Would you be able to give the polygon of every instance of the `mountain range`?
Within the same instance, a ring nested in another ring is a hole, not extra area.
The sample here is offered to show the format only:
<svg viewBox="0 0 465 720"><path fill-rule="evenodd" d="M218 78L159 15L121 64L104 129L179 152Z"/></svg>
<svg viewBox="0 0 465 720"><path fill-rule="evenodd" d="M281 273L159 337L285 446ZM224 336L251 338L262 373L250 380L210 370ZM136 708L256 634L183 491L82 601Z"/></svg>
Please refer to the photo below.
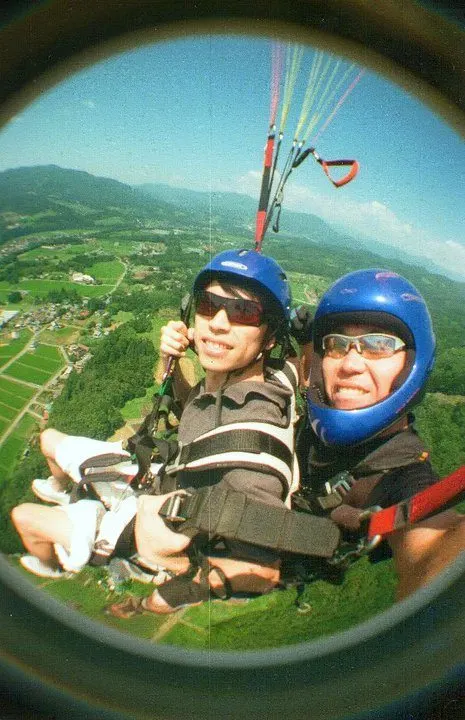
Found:
<svg viewBox="0 0 465 720"><path fill-rule="evenodd" d="M111 218L113 225L119 224L119 228L140 226L149 221L165 222L165 226L209 228L214 231L233 233L248 242L253 238L257 201L248 195L229 192L202 192L156 183L149 183L133 186L108 178L95 176L85 171L64 168L54 165L11 168L0 173L0 245L10 239L32 233L73 228L100 229ZM278 233L284 238L295 237L321 246L370 252L385 258L393 259L417 266L427 264L422 258L410 256L397 248L361 237L354 237L338 230L315 215L287 210L284 205ZM444 274L444 270L428 262L428 271Z"/></svg>

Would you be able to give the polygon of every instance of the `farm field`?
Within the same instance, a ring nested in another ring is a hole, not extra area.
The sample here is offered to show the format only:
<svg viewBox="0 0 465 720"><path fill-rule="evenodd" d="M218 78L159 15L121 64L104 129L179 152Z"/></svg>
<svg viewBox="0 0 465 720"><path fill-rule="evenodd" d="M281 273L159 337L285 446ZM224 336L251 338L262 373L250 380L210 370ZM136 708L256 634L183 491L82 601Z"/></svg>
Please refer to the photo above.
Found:
<svg viewBox="0 0 465 720"><path fill-rule="evenodd" d="M35 351L29 351L13 362L7 369L7 375L19 380L39 385L45 384L64 364L64 358L56 347L39 344Z"/></svg>
<svg viewBox="0 0 465 720"><path fill-rule="evenodd" d="M33 279L35 280L21 280L18 284L13 286L5 281L0 281L0 303L5 304L8 296L13 290L17 290L21 292L27 291L33 298L38 297L42 297L52 291L59 291L62 287L68 291L75 291L82 297L100 297L108 293L109 285L84 285L66 280Z"/></svg>
<svg viewBox="0 0 465 720"><path fill-rule="evenodd" d="M35 350L26 352L15 360L7 369L6 373L0 375L0 436L4 435L12 426L18 416L38 392L40 388L65 365L63 356L57 347L39 344ZM19 421L16 427L9 433L0 446L0 470L3 476L10 474L23 453L30 435L37 426L37 418L27 413ZM24 332L18 340L12 341L8 347L8 359L19 353L30 338L30 333ZM41 412L41 405L34 410Z"/></svg>
<svg viewBox="0 0 465 720"><path fill-rule="evenodd" d="M29 415L26 414L0 447L0 485L11 475L18 461L23 453L28 440L31 435L37 426L37 421ZM2 428L1 432L5 431Z"/></svg>
<svg viewBox="0 0 465 720"><path fill-rule="evenodd" d="M321 276L317 275L313 275L306 273L290 272L288 273L292 291L293 303L298 304L306 303L307 304L316 305L319 297L328 288L328 280Z"/></svg>
<svg viewBox="0 0 465 720"><path fill-rule="evenodd" d="M6 344L4 345L0 345L0 371L3 366L20 352L27 344L32 337L32 332L26 329L22 329L17 339L9 339L5 340Z"/></svg>

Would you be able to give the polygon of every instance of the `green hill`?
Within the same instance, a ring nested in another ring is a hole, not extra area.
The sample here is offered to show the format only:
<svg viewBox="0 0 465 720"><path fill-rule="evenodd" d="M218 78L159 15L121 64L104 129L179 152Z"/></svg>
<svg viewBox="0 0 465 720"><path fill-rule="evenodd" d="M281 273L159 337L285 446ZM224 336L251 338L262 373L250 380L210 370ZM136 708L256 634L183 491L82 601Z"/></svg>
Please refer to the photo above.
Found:
<svg viewBox="0 0 465 720"><path fill-rule="evenodd" d="M138 227L146 219L161 221L173 208L161 200L155 200L126 184L107 178L96 177L86 172L66 169L53 165L11 169L0 173L0 243L35 232L53 231L76 228L97 229L101 231L101 220L113 219L112 224L123 224L129 227Z"/></svg>

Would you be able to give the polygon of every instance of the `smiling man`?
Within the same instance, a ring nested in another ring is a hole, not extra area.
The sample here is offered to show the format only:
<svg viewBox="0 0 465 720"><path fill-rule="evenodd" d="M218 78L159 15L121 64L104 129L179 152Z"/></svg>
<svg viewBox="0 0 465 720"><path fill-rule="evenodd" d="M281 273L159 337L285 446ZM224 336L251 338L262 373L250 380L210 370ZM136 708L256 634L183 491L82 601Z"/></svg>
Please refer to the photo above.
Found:
<svg viewBox="0 0 465 720"><path fill-rule="evenodd" d="M255 545L253 526L246 535L226 539L210 530L209 519L216 513L219 523L231 527L231 516L221 516L223 506L229 508L226 496L244 502L249 499L284 509L299 481L294 453L295 392L298 372L282 359L279 370L270 368L269 352L277 343L286 349L291 299L287 278L281 267L272 259L249 250L231 251L216 255L199 273L193 287L194 326L188 328L188 320L171 321L161 330L160 355L166 369L172 358L181 358L190 344L194 347L206 376L191 392L184 407L178 431L179 446L176 457L169 462L161 479L161 494L126 498L118 512L124 521L110 553L105 546L105 562L113 555L136 558L148 569L160 566L178 574L142 602L134 597L109 609L117 617L127 617L144 610L168 614L180 607L238 591L261 593L271 590L279 580L279 553ZM101 517L103 506L90 499L53 508L27 504L14 508L12 518L28 552L40 561L39 569L35 560L22 561L32 572L48 572L48 568L78 571L94 552L95 556L102 527L115 518L118 510ZM181 523L180 505L212 487L218 488L222 499L215 506L215 496L206 495L203 514ZM66 438L68 449L84 440Z"/></svg>
<svg viewBox="0 0 465 720"><path fill-rule="evenodd" d="M383 328L366 325L341 325L340 332L327 335L323 339L324 358L322 364L325 392L331 406L341 410L352 410L372 405L386 398L390 393L394 382L404 367L406 359L405 344L400 338L387 334Z"/></svg>
<svg viewBox="0 0 465 720"><path fill-rule="evenodd" d="M360 526L360 511L374 506L388 507L407 499L437 481L429 460L429 453L414 428L412 410L421 400L434 361L435 341L430 316L424 300L412 284L394 272L374 269L349 273L333 284L321 299L313 323L313 353L308 392L308 411L314 435L308 458L308 475L303 481L315 502L315 511L329 515L348 532L356 532ZM402 598L425 583L450 562L465 546L465 521L452 509L403 530L394 531L388 538L399 578L398 597ZM385 544L377 553L378 557L388 556Z"/></svg>

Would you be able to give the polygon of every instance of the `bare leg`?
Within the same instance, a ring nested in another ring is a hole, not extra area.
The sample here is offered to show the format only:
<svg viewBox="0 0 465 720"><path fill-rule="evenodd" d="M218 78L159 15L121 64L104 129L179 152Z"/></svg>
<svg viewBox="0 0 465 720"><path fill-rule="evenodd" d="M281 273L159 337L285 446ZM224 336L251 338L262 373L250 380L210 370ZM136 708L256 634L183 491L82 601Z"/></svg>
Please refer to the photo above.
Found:
<svg viewBox="0 0 465 720"><path fill-rule="evenodd" d="M31 503L26 503L13 508L11 515L13 523L27 551L38 558L43 562L52 566L58 566L57 560L54 548L55 543L62 545L65 549L69 549L71 534L71 523L66 513L62 509L57 507L51 508Z"/></svg>
<svg viewBox="0 0 465 720"><path fill-rule="evenodd" d="M52 428L48 428L41 433L40 442L41 450L47 461L52 475L57 481L54 489L61 490L64 483L59 481L65 481L69 479L69 477L60 467L56 462L56 449L59 443L67 437L67 435Z"/></svg>
<svg viewBox="0 0 465 720"><path fill-rule="evenodd" d="M233 592L241 592L262 594L270 591L278 584L280 577L280 560L268 565L262 565L247 561L224 558L212 557L208 559L210 570L208 579L211 590L220 597L225 590L223 580L220 574L214 572L215 568L219 568L227 578ZM160 614L170 613L177 609L170 606L156 589L149 597L144 599L143 606L146 610ZM192 582L196 583L200 582L200 570Z"/></svg>

